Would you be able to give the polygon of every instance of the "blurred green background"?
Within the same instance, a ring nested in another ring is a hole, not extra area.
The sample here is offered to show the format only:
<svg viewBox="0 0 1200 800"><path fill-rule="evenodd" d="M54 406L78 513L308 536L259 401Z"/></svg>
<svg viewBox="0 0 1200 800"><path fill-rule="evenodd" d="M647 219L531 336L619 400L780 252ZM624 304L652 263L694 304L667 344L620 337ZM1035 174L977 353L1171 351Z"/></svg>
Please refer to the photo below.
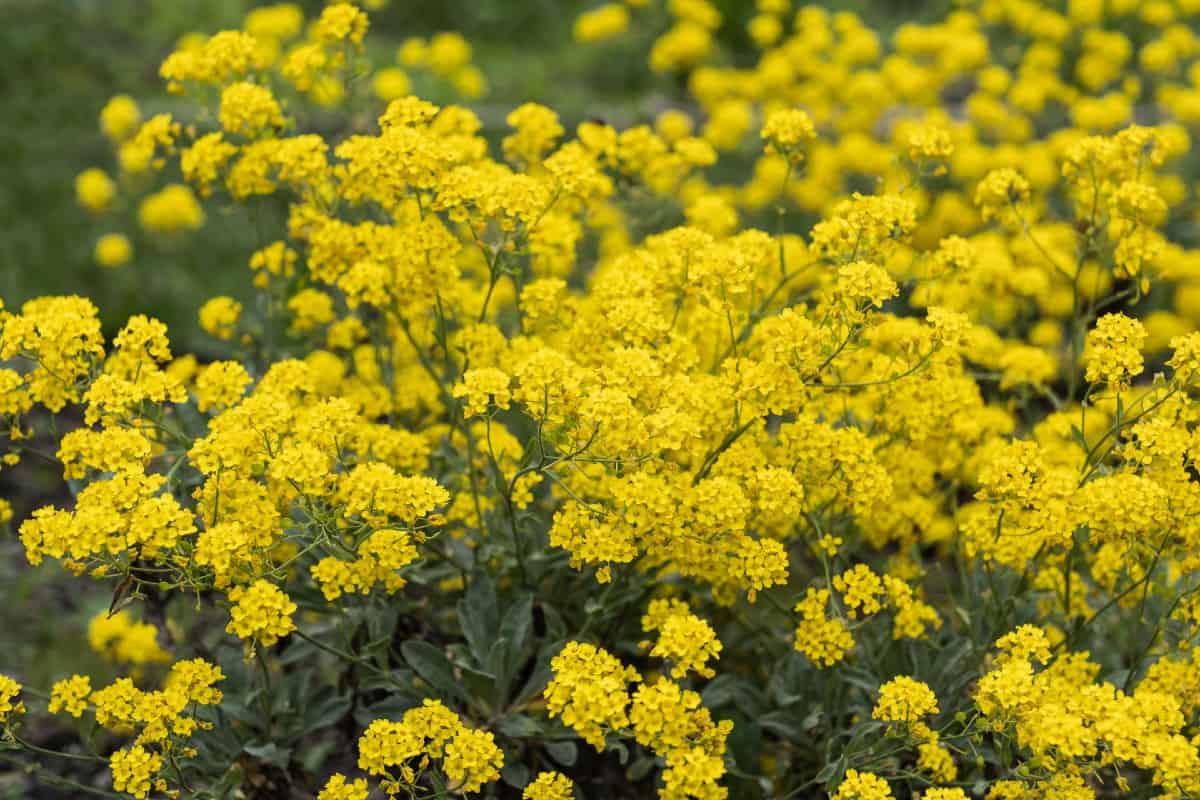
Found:
<svg viewBox="0 0 1200 800"><path fill-rule="evenodd" d="M256 239L249 225L211 212L206 230L173 246L138 238L129 211L94 220L75 203L73 179L86 166L112 167L111 149L97 127L97 113L110 96L125 92L137 98L146 115L173 108L175 101L164 94L156 69L183 33L239 27L248 9L269 4L250 0L0 0L0 120L0 295L10 307L42 294L79 293L96 301L111 332L133 313L150 313L168 322L178 351L203 351L211 344L199 333L194 313L203 300L218 293L247 298L246 259ZM570 29L578 12L600 4L600 0L392 0L385 9L373 12L368 54L376 65L391 64L396 46L406 37L458 29L473 43L475 61L491 82L491 92L476 107L491 136L500 137L505 113L523 101L536 100L557 108L569 130L581 120L597 117L621 126L647 120L681 97L679 80L649 72L645 55L659 29L635 24L630 34L611 44L582 47L573 43ZM854 10L885 34L901 21L936 16L947 4L922 0L839 0L825 5L832 10ZM753 58L743 26L754 13L754 0L717 0L726 20L719 34L726 57L735 62ZM130 234L135 244L135 261L122 270L101 270L91 259L96 238L114 229ZM320 0L300 1L310 19L325 4ZM415 91L436 94L436 88L415 83Z"/></svg>

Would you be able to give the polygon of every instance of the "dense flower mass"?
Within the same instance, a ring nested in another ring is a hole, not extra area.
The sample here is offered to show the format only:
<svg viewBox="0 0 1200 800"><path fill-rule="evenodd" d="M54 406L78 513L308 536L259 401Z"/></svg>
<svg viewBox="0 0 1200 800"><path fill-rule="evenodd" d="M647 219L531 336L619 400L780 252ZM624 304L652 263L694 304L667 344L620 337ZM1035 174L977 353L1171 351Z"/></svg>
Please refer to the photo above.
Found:
<svg viewBox="0 0 1200 800"><path fill-rule="evenodd" d="M180 355L150 308L109 331L93 303L79 296L38 297L0 311L0 409L8 434L4 469L32 455L61 469L65 490L15 523L25 556L112 590L86 630L91 652L117 675L0 676L0 736L27 775L53 783L61 761L100 765L113 792L132 797L520 797L530 800L619 797L1000 800L1200 796L1200 332L1200 262L1191 138L1200 119L1200 3L980 0L884 37L852 13L759 0L745 20L707 0L617 1L586 10L573 25L580 47L644 47L647 66L687 90L657 116L619 127L528 101L495 116L411 94L427 84L470 99L488 90L469 43L453 31L403 41L390 64L371 64L371 2L325 2L310 20L288 2L255 9L242 28L187 38L160 66L173 110L146 116L132 97L113 97L98 118L112 161L80 171L72 189L86 214L106 226L93 255L104 268L135 270L144 248L202 249L213 225L238 214L256 222L243 293L196 298L205 347ZM727 58L731 39L753 48Z"/></svg>

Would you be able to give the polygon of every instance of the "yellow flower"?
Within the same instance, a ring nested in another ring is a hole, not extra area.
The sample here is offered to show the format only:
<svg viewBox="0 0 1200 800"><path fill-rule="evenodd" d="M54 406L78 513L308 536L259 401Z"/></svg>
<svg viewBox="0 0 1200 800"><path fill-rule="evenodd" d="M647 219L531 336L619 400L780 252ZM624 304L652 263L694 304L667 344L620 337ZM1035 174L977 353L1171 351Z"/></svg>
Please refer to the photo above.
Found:
<svg viewBox="0 0 1200 800"><path fill-rule="evenodd" d="M329 779L318 795L316 800L367 800L369 792L366 780L360 778L350 783L341 773L334 773Z"/></svg>
<svg viewBox="0 0 1200 800"><path fill-rule="evenodd" d="M121 94L111 98L102 109L99 116L100 125L101 129L108 138L115 143L125 142L141 123L141 114L138 106L134 99L127 95Z"/></svg>
<svg viewBox="0 0 1200 800"><path fill-rule="evenodd" d="M541 773L530 783L525 787L522 793L522 800L574 800L573 782L563 774L553 771Z"/></svg>
<svg viewBox="0 0 1200 800"><path fill-rule="evenodd" d="M162 768L163 760L158 754L148 751L139 744L125 749L117 750L110 758L110 766L113 782L113 789L120 792L125 792L136 798L146 798L151 790L152 782Z"/></svg>
<svg viewBox="0 0 1200 800"><path fill-rule="evenodd" d="M833 587L843 595L842 601L847 610L847 614L852 618L874 614L882 609L881 598L884 593L884 585L880 578L865 564L859 564L833 578Z"/></svg>
<svg viewBox="0 0 1200 800"><path fill-rule="evenodd" d="M863 772L853 769L847 769L843 780L839 785L837 791L832 795L831 800L891 800L894 796L889 786L885 780L870 772Z"/></svg>
<svg viewBox="0 0 1200 800"><path fill-rule="evenodd" d="M1011 208L1029 200L1031 188L1029 182L1015 170L1007 167L989 172L977 186L975 194L975 203L979 208L985 220L1006 215Z"/></svg>
<svg viewBox="0 0 1200 800"><path fill-rule="evenodd" d="M969 800L968 795L961 789L954 787L950 788L933 788L926 791L922 794L922 800Z"/></svg>
<svg viewBox="0 0 1200 800"><path fill-rule="evenodd" d="M762 127L761 138L766 142L767 152L782 155L792 162L797 163L804 159L804 149L816 139L816 132L813 122L807 113L798 109L783 109L771 113Z"/></svg>
<svg viewBox="0 0 1200 800"><path fill-rule="evenodd" d="M201 328L214 337L226 341L232 339L235 331L235 327L241 315L242 304L232 298L224 296L218 296L207 301L199 310L199 320Z"/></svg>
<svg viewBox="0 0 1200 800"><path fill-rule="evenodd" d="M1119 313L1111 313L1101 316L1094 329L1088 333L1084 359L1086 366L1086 380L1095 383L1105 383L1117 387L1127 384L1130 378L1135 377L1143 371L1143 359L1140 351L1147 335L1146 330L1138 320Z"/></svg>
<svg viewBox="0 0 1200 800"><path fill-rule="evenodd" d="M827 667L839 663L854 646L854 641L844 621L828 617L826 611L830 597L829 590L809 588L803 599L794 608L802 617L794 633L794 648L802 653L817 667Z"/></svg>
<svg viewBox="0 0 1200 800"><path fill-rule="evenodd" d="M99 613L90 620L87 633L89 644L93 650L114 661L136 665L169 662L171 657L158 642L159 631L153 624L135 621L126 610L110 615L106 612ZM108 466L113 463L107 459L111 454L111 441L103 454L105 459L94 458L102 466Z"/></svg>
<svg viewBox="0 0 1200 800"><path fill-rule="evenodd" d="M334 44L345 41L355 44L361 44L366 34L369 23L367 15L351 3L339 2L327 6L313 26L312 34L315 39L325 44Z"/></svg>
<svg viewBox="0 0 1200 800"><path fill-rule="evenodd" d="M160 191L146 197L142 202L138 212L139 224L150 233L172 234L187 230L196 230L204 225L205 215L190 187L180 184L171 184Z"/></svg>
<svg viewBox="0 0 1200 800"><path fill-rule="evenodd" d="M432 36L423 55L422 63L437 75L443 78L449 78L469 64L472 57L472 48L465 38L456 31L443 31Z"/></svg>
<svg viewBox="0 0 1200 800"><path fill-rule="evenodd" d="M211 363L202 369L196 377L195 390L198 408L202 413L214 407L233 405L241 399L251 379L247 371L240 363L232 361L221 361Z"/></svg>
<svg viewBox="0 0 1200 800"><path fill-rule="evenodd" d="M278 103L268 88L244 81L227 86L220 96L219 119L222 127L227 133L240 135L248 139L256 138L283 126L284 118Z"/></svg>
<svg viewBox="0 0 1200 800"><path fill-rule="evenodd" d="M704 677L713 677L715 671L707 665L707 661L717 659L723 647L711 626L704 620L690 613L686 603L666 600L653 600L642 620L643 631L658 631L658 638L650 654L672 662L672 677L683 678L690 670Z"/></svg>
<svg viewBox="0 0 1200 800"><path fill-rule="evenodd" d="M102 236L97 240L94 250L94 259L98 265L108 268L116 268L124 265L132 259L132 246L129 240L125 235L117 233L110 233Z"/></svg>
<svg viewBox="0 0 1200 800"><path fill-rule="evenodd" d="M929 161L944 161L952 155L954 149L949 130L933 125L924 125L913 131L908 138L908 156L914 162L919 163Z"/></svg>
<svg viewBox="0 0 1200 800"><path fill-rule="evenodd" d="M22 686L14 680L6 675L0 674L0 723L6 723L12 716L24 713L25 709L23 702L18 699Z"/></svg>
<svg viewBox="0 0 1200 800"><path fill-rule="evenodd" d="M74 675L69 678L58 681L53 685L48 710L52 713L65 712L73 717L81 717L87 706L87 699L92 690L89 676Z"/></svg>
<svg viewBox="0 0 1200 800"><path fill-rule="evenodd" d="M239 638L256 640L268 647L295 629L292 617L297 607L285 593L271 583L261 579L246 587L237 587L229 592L229 598L234 604L230 611L230 621L226 628L227 632L236 634Z"/></svg>
<svg viewBox="0 0 1200 800"><path fill-rule="evenodd" d="M548 711L552 717L561 716L563 723L574 730L598 751L604 750L605 729L619 729L629 724L627 713L630 698L626 687L628 683L640 680L638 673L605 651L588 644L571 641L550 662L554 675L544 691Z"/></svg>
<svg viewBox="0 0 1200 800"><path fill-rule="evenodd" d="M372 82L372 89L376 96L386 102L402 98L411 93L411 84L408 77L403 70L393 67L385 67L376 73Z"/></svg>
<svg viewBox="0 0 1200 800"><path fill-rule="evenodd" d="M457 398L465 398L464 415L468 417L485 414L492 405L501 410L509 408L511 396L509 387L510 377L498 369L489 367L470 370L464 373L462 382L454 387L451 394Z"/></svg>
<svg viewBox="0 0 1200 800"><path fill-rule="evenodd" d="M629 15L625 6L619 3L607 3L596 8L581 13L574 22L573 33L575 40L580 43L589 44L605 41L619 36L627 30L629 23Z"/></svg>
<svg viewBox="0 0 1200 800"><path fill-rule="evenodd" d="M556 113L547 107L533 103L527 103L512 111L505 120L509 126L515 129L513 133L503 139L503 149L506 156L511 160L528 164L539 164L543 155L547 152L564 132Z"/></svg>
<svg viewBox="0 0 1200 800"><path fill-rule="evenodd" d="M445 745L444 768L453 790L467 793L478 792L485 783L500 779L500 769L503 765L503 754L495 743L493 734L489 732L463 728Z"/></svg>
<svg viewBox="0 0 1200 800"><path fill-rule="evenodd" d="M937 714L939 709L936 697L930 688L925 684L906 676L899 676L882 685L879 691L879 699L872 712L872 717L877 720L903 723L910 725L918 722L924 716Z"/></svg>
<svg viewBox="0 0 1200 800"><path fill-rule="evenodd" d="M79 174L75 180L76 197L81 206L94 213L102 213L110 209L116 195L117 186L113 181L104 171L97 168L90 168Z"/></svg>

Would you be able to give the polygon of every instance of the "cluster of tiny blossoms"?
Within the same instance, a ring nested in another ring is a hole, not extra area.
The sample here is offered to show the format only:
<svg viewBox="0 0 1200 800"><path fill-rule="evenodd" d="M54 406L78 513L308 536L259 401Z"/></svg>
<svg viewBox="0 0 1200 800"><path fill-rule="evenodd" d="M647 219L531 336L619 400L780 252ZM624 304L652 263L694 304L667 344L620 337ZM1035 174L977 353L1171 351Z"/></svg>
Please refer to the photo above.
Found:
<svg viewBox="0 0 1200 800"><path fill-rule="evenodd" d="M646 61L687 88L670 109L627 127L566 119L538 102L512 108L494 142L475 111L414 96L412 75L476 98L488 85L459 34L410 39L378 70L367 59L372 3L328 2L312 19L288 2L256 9L240 29L187 38L160 68L176 110L146 117L131 97L114 97L99 114L113 163L81 171L74 186L81 207L109 228L95 246L101 267L134 264L133 245L204 248L202 230L227 215L279 211L246 258L246 293L203 299L204 357L177 353L150 309L109 330L85 297L40 297L0 311L0 409L7 435L4 470L32 455L58 462L71 499L33 510L15 526L30 564L54 561L113 590L111 605L87 626L90 647L125 678L68 675L44 691L0 675L0 736L32 779L56 780L50 756L108 765L112 790L132 797L280 793L331 800L476 794L546 800L591 797L1015 800L1200 795L1200 332L1200 272L1189 136L1200 119L1198 4L1189 0L978 0L884 38L853 14L758 0L744 27L754 58L724 59L719 42L731 22L708 0L628 1L591 8L576 20L576 39L593 46L657 29ZM43 747L41 714L58 716L68 750Z"/></svg>

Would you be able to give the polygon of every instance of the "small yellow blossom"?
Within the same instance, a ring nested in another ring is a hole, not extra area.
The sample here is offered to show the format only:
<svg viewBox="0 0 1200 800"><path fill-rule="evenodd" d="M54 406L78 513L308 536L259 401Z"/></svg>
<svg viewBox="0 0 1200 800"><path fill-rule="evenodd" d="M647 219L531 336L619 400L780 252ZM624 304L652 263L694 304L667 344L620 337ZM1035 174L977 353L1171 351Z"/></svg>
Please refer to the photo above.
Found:
<svg viewBox="0 0 1200 800"><path fill-rule="evenodd" d="M97 240L94 250L94 259L98 265L108 268L116 268L127 264L132 258L132 245L128 237L119 233L110 233L102 236Z"/></svg>
<svg viewBox="0 0 1200 800"><path fill-rule="evenodd" d="M253 639L269 647L296 628L291 616L296 612L296 606L287 595L272 584L261 579L246 587L237 587L229 592L229 598L234 604L230 612L231 618L226 630L244 639Z"/></svg>
<svg viewBox="0 0 1200 800"><path fill-rule="evenodd" d="M52 713L64 712L77 718L82 715L87 706L87 699L92 690L90 680L87 676L75 675L68 678L58 681L53 685L48 710Z"/></svg>

